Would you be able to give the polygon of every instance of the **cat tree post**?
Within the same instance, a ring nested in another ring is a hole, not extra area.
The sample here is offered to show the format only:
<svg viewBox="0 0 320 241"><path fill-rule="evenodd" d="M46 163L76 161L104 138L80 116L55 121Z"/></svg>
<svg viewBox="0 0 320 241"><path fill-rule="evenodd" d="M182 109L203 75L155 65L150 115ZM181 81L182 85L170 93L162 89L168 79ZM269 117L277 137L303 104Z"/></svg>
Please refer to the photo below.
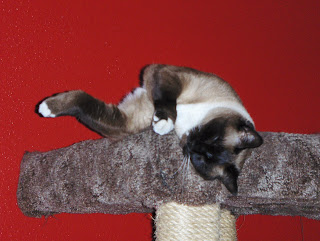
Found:
<svg viewBox="0 0 320 241"><path fill-rule="evenodd" d="M17 195L18 205L24 214L33 217L47 216L58 213L99 213L122 214L133 212L148 212L157 211L156 223L158 240L167 240L165 235L170 232L165 227L178 227L173 230L178 236L180 231L188 233L184 227L190 224L191 236L190 240L196 236L196 232L205 232L194 229L198 217L204 217L206 224L199 224L200 228L208 227L207 230L218 227L218 231L208 235L208 240L233 240L236 236L224 238L223 230L230 229L226 233L235 233L235 220L229 211L234 215L258 214L283 215L297 215L320 220L320 200L319 196L320 180L320 135L307 135L276 133L260 133L264 139L264 144L260 147L252 150L246 161L238 181L239 191L237 196L233 196L217 181L206 181L197 175L190 165L189 172L186 166L180 166L183 158L178 138L173 133L163 136L156 135L151 129L112 143L107 139L85 141L63 148L43 153L38 152L26 153L22 161ZM182 221L182 212L188 215L187 221ZM210 210L196 210L207 206ZM168 221L176 222L181 225L175 226ZM196 214L190 214L193 208ZM172 234L169 239L174 240ZM189 211L184 211L185 206ZM161 222L165 225L163 229ZM218 238L214 239L216 233Z"/></svg>
<svg viewBox="0 0 320 241"><path fill-rule="evenodd" d="M215 204L198 206L193 206L175 203L176 202L170 202L162 205L157 209L155 222L156 226L155 236L157 241L174 240L237 240L236 225L236 218L227 210L221 209L219 205Z"/></svg>

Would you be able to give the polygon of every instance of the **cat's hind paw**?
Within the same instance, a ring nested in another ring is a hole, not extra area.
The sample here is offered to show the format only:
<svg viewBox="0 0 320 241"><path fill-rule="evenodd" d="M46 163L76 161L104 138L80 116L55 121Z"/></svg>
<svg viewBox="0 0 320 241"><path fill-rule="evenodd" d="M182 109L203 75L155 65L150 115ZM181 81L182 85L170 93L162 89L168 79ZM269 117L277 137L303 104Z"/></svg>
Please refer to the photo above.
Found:
<svg viewBox="0 0 320 241"><path fill-rule="evenodd" d="M46 102L47 101L43 101L39 106L38 111L38 113L42 115L44 117L52 117L50 118L56 117L56 115L52 113L52 112L49 108Z"/></svg>
<svg viewBox="0 0 320 241"><path fill-rule="evenodd" d="M79 110L78 103L79 102L85 102L88 95L84 92L80 90L73 90L75 91L70 91L57 94L47 98L40 103L38 107L37 111L41 116L46 117L56 117L64 115L76 116L76 113L77 115Z"/></svg>
<svg viewBox="0 0 320 241"><path fill-rule="evenodd" d="M172 120L173 119L168 118L167 120L163 119L160 119L156 116L154 116L154 119L152 123L153 129L156 133L160 135L164 135L170 132L174 128L174 124Z"/></svg>

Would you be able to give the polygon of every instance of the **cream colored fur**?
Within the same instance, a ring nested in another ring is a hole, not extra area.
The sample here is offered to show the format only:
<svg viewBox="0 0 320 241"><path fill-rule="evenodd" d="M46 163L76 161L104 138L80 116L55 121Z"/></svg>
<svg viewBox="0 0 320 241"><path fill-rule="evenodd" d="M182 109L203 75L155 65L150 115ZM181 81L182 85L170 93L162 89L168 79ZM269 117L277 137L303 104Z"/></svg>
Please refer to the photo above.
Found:
<svg viewBox="0 0 320 241"><path fill-rule="evenodd" d="M126 114L128 122L127 127L130 132L136 132L152 124L155 132L161 135L167 134L174 128L179 138L188 133L194 127L204 124L210 120L225 113L239 115L254 124L252 118L244 107L239 97L229 84L215 75L203 73L181 72L177 72L182 84L182 91L177 100L177 118L174 124L171 120L163 120L155 119L154 112L154 107L151 98L151 90L152 86L150 85L151 73L155 65L148 66L145 76L145 82L142 88L137 88L134 92L127 95L123 101L118 107ZM170 70L174 70L178 67L172 66L166 66Z"/></svg>

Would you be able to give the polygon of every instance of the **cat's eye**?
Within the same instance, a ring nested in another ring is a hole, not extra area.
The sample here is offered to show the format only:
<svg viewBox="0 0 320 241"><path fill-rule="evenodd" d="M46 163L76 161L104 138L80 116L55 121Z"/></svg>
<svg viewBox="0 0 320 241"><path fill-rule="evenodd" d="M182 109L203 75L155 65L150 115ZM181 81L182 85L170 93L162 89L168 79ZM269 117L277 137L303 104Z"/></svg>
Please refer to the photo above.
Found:
<svg viewBox="0 0 320 241"><path fill-rule="evenodd" d="M220 136L216 136L214 137L209 139L203 142L204 143L208 145L211 145L218 141L219 137Z"/></svg>
<svg viewBox="0 0 320 241"><path fill-rule="evenodd" d="M208 159L212 159L213 157L213 156L210 152L206 152L206 156Z"/></svg>

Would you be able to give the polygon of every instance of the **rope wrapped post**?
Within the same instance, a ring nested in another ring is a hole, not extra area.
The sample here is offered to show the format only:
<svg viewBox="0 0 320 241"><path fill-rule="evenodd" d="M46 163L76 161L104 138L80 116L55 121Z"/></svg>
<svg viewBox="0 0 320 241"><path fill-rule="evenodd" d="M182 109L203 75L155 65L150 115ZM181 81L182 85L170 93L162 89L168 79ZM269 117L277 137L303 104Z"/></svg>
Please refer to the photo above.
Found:
<svg viewBox="0 0 320 241"><path fill-rule="evenodd" d="M43 153L38 152L26 153L22 159L17 195L18 205L26 216L37 217L52 215L58 213L99 213L124 214L133 212L148 213L156 210L157 240L175 240L174 235L169 238L164 237L169 232L167 228L172 228L175 235L191 235L189 241L205 230L197 231L196 226L212 228L206 239L213 240L235 240L235 219L232 215L258 214L303 216L309 218L320 219L320 200L319 196L320 182L320 135L307 135L261 132L265 142L261 147L251 150L238 181L239 191L237 196L232 196L219 181L205 181L192 169L180 169L183 157L178 138L172 133L161 137L151 130L146 131L115 142L106 139L84 141L71 146ZM200 217L205 217L204 223L200 224ZM181 213L186 214L187 218L183 221ZM189 240L180 236L177 240ZM176 221L180 226L173 225ZM179 234L182 230L186 234Z"/></svg>
<svg viewBox="0 0 320 241"><path fill-rule="evenodd" d="M197 241L216 240L214 241L223 240L227 240L231 241L237 239L236 226L235 227L236 218L227 210L222 210L218 204L196 206L192 206L172 202L161 205L156 212L156 221L155 219L156 229L155 235L157 241L178 240L191 240Z"/></svg>

